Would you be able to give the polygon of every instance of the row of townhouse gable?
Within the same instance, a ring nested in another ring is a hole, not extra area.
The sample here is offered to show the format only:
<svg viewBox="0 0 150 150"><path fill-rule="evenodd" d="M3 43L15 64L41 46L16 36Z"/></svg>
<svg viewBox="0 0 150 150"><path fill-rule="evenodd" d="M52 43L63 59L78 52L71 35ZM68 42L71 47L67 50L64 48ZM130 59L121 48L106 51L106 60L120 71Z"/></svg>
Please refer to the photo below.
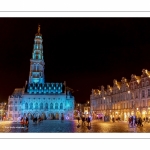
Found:
<svg viewBox="0 0 150 150"><path fill-rule="evenodd" d="M144 69L143 68L141 77L133 74L131 76L131 80L128 82L126 78L122 77L121 83L116 81L118 80L114 79L113 82L113 86L107 85L107 89L104 88L104 86L101 86L101 89L92 89L92 92L90 96L90 100L91 112L94 118L99 116L103 117L104 116L109 116L111 119L112 117L116 118L120 117L122 121L123 120L128 120L128 117L132 115L136 115L138 117L142 117L142 118L146 117L150 117L150 73L148 70Z"/></svg>

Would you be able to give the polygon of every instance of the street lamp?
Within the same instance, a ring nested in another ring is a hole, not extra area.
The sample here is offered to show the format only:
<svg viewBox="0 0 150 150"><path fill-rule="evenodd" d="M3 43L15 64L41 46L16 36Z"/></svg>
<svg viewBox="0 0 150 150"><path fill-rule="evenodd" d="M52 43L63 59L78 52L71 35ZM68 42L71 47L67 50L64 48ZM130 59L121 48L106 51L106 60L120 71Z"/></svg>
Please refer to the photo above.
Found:
<svg viewBox="0 0 150 150"><path fill-rule="evenodd" d="M134 110L134 117L135 115L135 101L134 96L134 92L130 91L128 91L128 94L132 93L131 94L132 99L133 97L133 103L132 107ZM137 108L137 110L138 110L138 109Z"/></svg>

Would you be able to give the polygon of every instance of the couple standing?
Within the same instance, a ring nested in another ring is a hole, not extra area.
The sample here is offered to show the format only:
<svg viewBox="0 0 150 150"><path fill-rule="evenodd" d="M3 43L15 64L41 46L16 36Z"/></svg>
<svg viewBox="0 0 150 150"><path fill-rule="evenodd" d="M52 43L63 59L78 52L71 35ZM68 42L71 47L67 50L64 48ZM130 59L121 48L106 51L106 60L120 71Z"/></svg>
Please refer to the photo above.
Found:
<svg viewBox="0 0 150 150"><path fill-rule="evenodd" d="M22 127L26 126L28 130L29 121L28 117L24 118L22 116L21 121L21 125Z"/></svg>

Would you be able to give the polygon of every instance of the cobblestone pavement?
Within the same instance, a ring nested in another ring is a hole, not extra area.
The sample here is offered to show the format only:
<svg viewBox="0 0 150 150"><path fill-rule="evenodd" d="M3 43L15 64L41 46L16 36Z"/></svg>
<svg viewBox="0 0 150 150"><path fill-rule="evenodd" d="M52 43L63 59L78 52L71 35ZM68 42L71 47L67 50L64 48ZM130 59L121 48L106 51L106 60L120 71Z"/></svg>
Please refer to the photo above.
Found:
<svg viewBox="0 0 150 150"><path fill-rule="evenodd" d="M145 123L143 127L137 127L133 128L129 127L127 122L114 122L116 123L110 122L105 122L98 120L94 120L91 122L91 126L90 129L87 125L87 123L84 125L83 126L81 121L79 127L78 124L77 120L72 121L68 121L64 120L63 122L59 120L44 120L43 122L39 123L33 123L31 120L29 123L29 127L28 129L21 127L20 123L8 121L1 121L0 124L0 132L3 133L9 133L7 132L16 133L24 132L29 133L135 133L150 133L150 123Z"/></svg>

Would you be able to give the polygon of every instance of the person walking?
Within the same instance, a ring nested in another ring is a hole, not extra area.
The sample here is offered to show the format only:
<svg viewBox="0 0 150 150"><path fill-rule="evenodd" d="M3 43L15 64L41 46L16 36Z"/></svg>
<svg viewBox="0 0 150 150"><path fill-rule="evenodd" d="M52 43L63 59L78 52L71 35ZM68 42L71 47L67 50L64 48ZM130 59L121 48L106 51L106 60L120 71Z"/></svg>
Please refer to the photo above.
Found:
<svg viewBox="0 0 150 150"><path fill-rule="evenodd" d="M85 125L85 116L83 114L82 119L82 126Z"/></svg>
<svg viewBox="0 0 150 150"><path fill-rule="evenodd" d="M91 119L89 115L88 114L87 123L88 121L88 126L91 126Z"/></svg>
<svg viewBox="0 0 150 150"><path fill-rule="evenodd" d="M135 116L133 116L132 126L135 127Z"/></svg>
<svg viewBox="0 0 150 150"><path fill-rule="evenodd" d="M148 117L146 117L146 121L148 124Z"/></svg>
<svg viewBox="0 0 150 150"><path fill-rule="evenodd" d="M61 121L62 123L64 119L64 116L62 112Z"/></svg>
<svg viewBox="0 0 150 150"><path fill-rule="evenodd" d="M24 118L22 116L21 120L20 125L21 123L21 127L24 127Z"/></svg>
<svg viewBox="0 0 150 150"><path fill-rule="evenodd" d="M142 122L142 118L140 116L139 119L139 125L142 126L143 126Z"/></svg>
<svg viewBox="0 0 150 150"><path fill-rule="evenodd" d="M112 119L113 122L115 122L114 116Z"/></svg>
<svg viewBox="0 0 150 150"><path fill-rule="evenodd" d="M80 124L80 116L78 116L78 124Z"/></svg>
<svg viewBox="0 0 150 150"><path fill-rule="evenodd" d="M29 120L27 116L25 122L27 128L28 130Z"/></svg>

